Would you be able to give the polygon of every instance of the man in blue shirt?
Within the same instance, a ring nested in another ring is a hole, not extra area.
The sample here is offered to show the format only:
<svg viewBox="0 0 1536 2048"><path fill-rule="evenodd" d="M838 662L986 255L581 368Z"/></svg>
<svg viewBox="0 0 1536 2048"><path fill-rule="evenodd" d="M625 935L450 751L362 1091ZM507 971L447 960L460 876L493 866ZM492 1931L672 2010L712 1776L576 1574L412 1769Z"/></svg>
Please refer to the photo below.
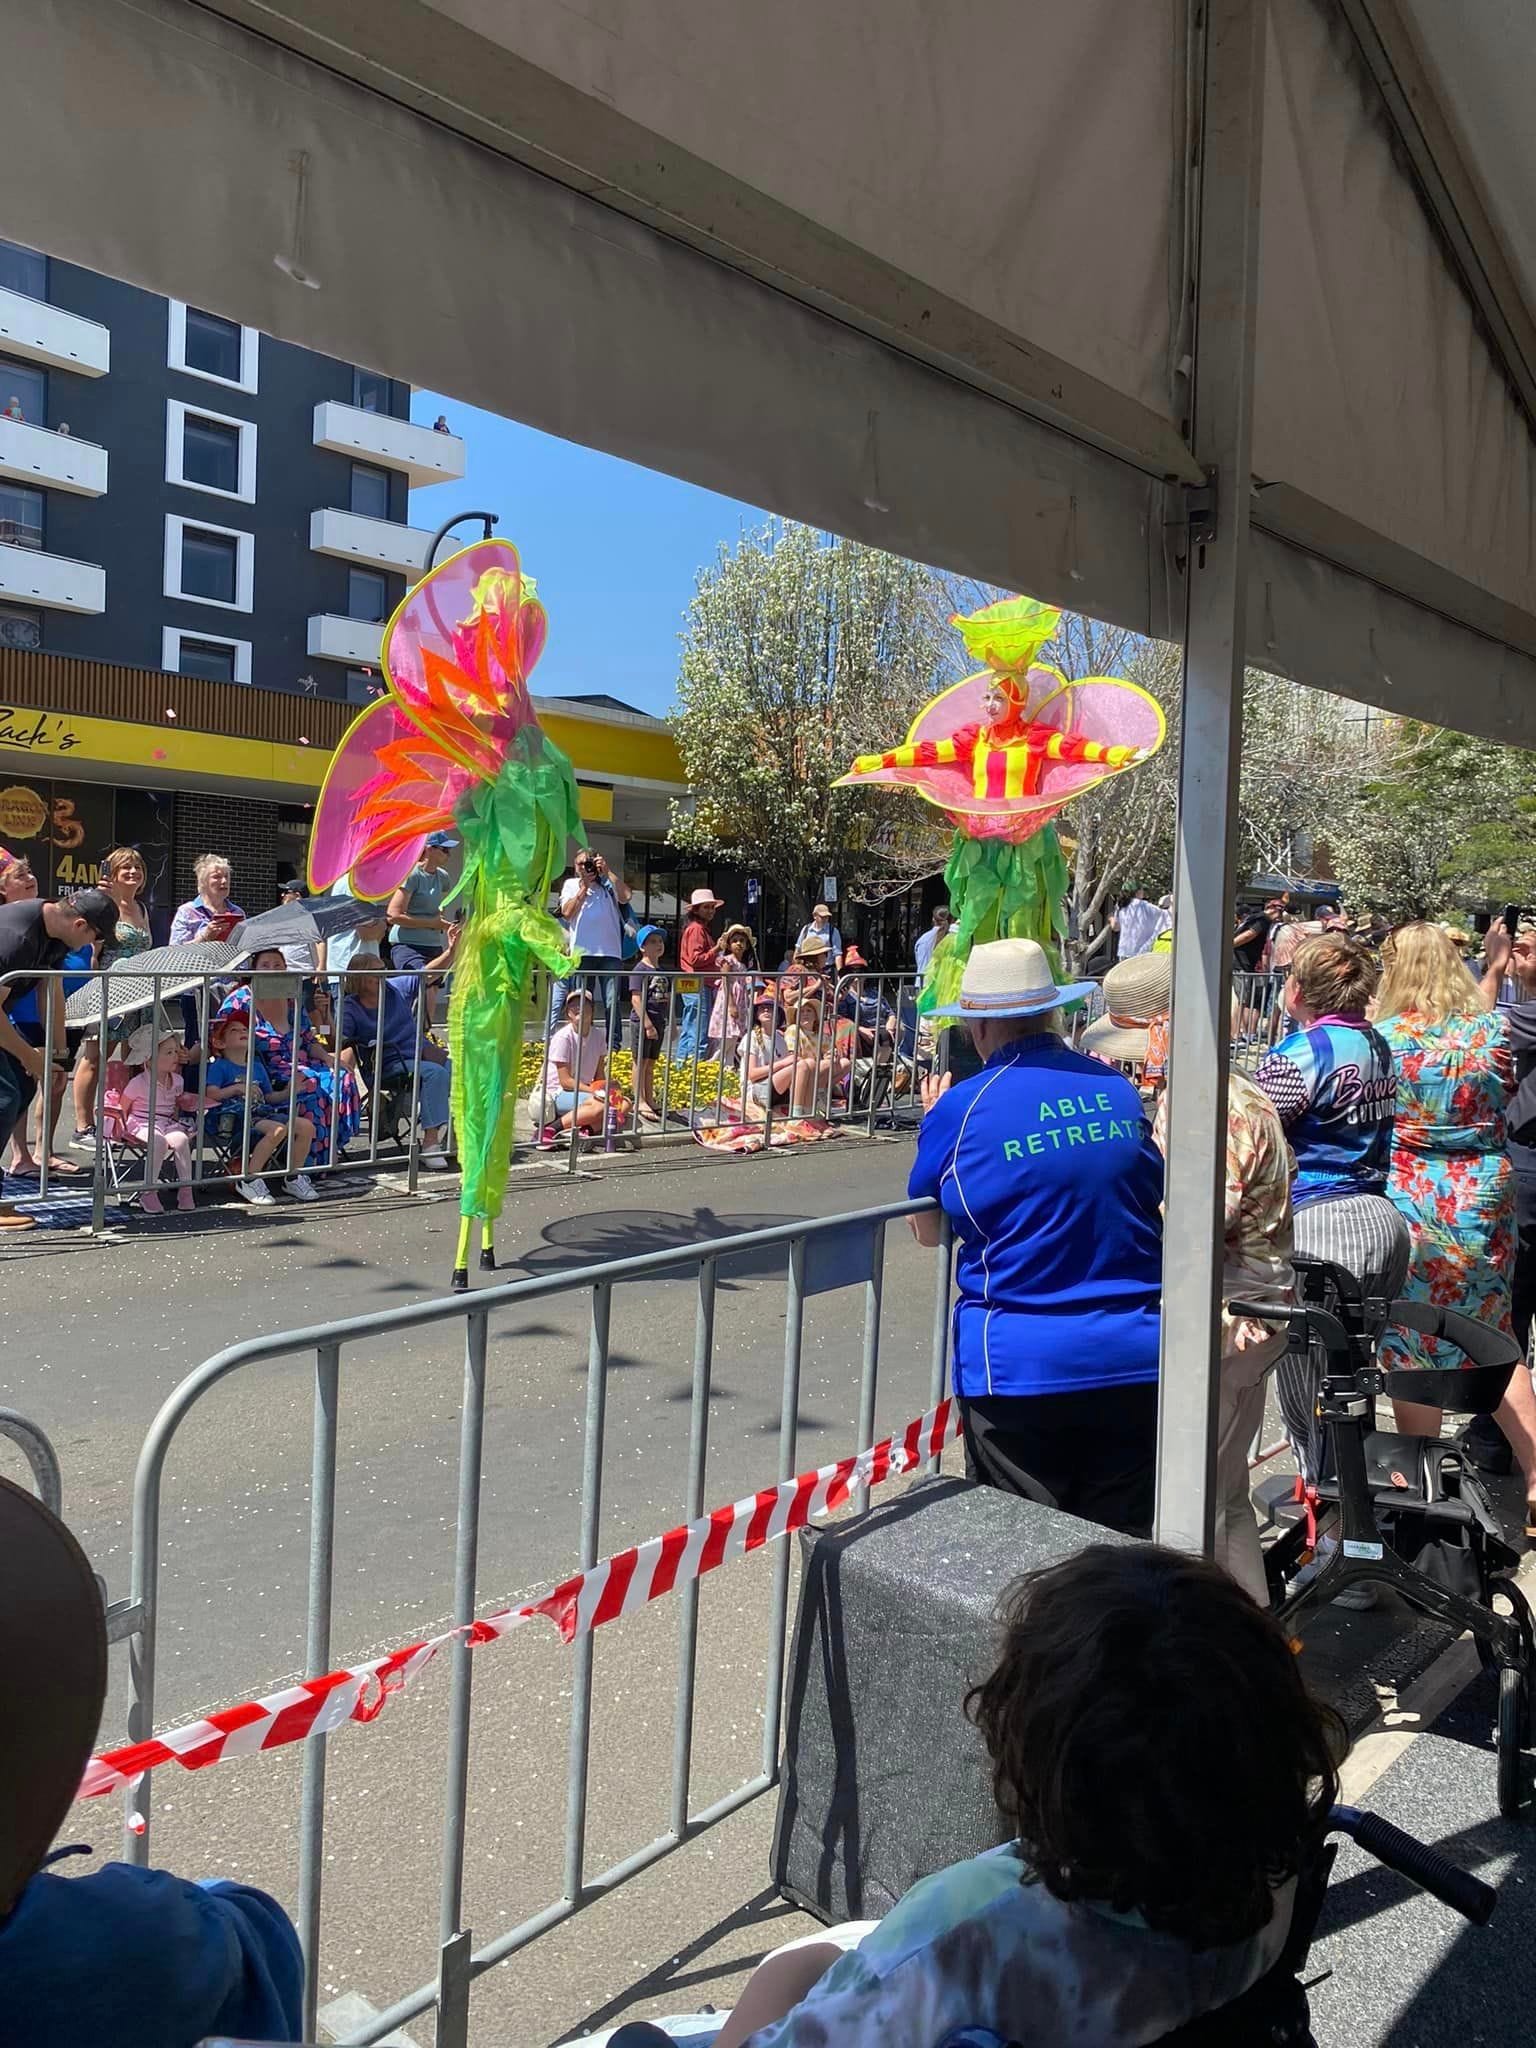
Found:
<svg viewBox="0 0 1536 2048"><path fill-rule="evenodd" d="M452 1065L447 1054L418 1031L415 1004L419 983L415 976L387 977L380 956L358 951L346 978L341 1041L360 1049L362 1057L374 1064L373 1085L377 1087L393 1076L416 1074L417 1105L422 1131L421 1165L444 1170L449 1164L444 1147L449 1120ZM447 952L425 965L431 967L447 962Z"/></svg>
<svg viewBox="0 0 1536 2048"><path fill-rule="evenodd" d="M120 2048L190 2048L210 2035L293 2042L301 2030L303 1965L296 1933L278 1902L253 1887L216 1880L189 1881L165 1872L114 1863L68 1880L46 1867L71 1849L48 1851L67 1818L98 1735L108 1671L102 1602L87 1562L69 1531L33 1496L0 1479L0 1623L14 1670L26 1678L0 1690L0 2005L7 2048L77 2048L89 2042Z"/></svg>
<svg viewBox="0 0 1536 2048"><path fill-rule="evenodd" d="M1160 1302L1162 1166L1138 1093L1121 1074L1067 1047L1059 1034L1059 1007L1086 996L1091 983L1056 986L1044 949L1029 940L1004 940L972 948L957 1004L934 1014L964 1019L983 1065L979 1073L951 1086L948 1073L924 1084L925 1113L908 1193L937 1199L953 1225L957 1245L952 1380L962 1408L971 1476L1132 1534L1148 1534L1153 1510ZM937 1243L939 1218L927 1214L914 1222L920 1242Z"/></svg>
<svg viewBox="0 0 1536 2048"><path fill-rule="evenodd" d="M950 931L953 921L953 914L947 904L934 909L932 926L918 937L914 950L914 960L919 977L925 975L936 946Z"/></svg>

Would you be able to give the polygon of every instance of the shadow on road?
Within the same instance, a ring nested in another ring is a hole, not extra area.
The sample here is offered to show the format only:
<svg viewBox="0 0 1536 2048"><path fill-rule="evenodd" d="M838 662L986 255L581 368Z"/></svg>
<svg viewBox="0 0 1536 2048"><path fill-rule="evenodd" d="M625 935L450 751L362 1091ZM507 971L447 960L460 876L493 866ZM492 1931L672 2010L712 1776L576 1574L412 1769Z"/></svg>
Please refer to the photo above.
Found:
<svg viewBox="0 0 1536 2048"><path fill-rule="evenodd" d="M692 1211L610 1210L550 1222L542 1231L543 1245L507 1266L534 1277L568 1271L586 1265L696 1244L709 1239L742 1234L807 1221L803 1215L757 1212L722 1214L705 1205ZM784 1246L767 1246L720 1258L717 1280L723 1284L785 1272L788 1252ZM676 1277L691 1282L693 1274L684 1267ZM650 1285L671 1275L650 1276Z"/></svg>

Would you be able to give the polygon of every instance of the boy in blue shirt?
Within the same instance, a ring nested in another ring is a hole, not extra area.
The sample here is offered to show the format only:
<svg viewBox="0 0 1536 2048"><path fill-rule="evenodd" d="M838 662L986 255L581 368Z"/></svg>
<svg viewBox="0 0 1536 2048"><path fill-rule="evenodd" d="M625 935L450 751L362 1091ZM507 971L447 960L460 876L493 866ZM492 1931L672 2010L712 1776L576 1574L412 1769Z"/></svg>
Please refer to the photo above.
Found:
<svg viewBox="0 0 1536 2048"><path fill-rule="evenodd" d="M984 1063L981 1071L951 1086L948 1073L924 1082L924 1118L908 1193L937 1200L952 1222L957 1246L952 1380L964 1417L968 1467L973 1477L1134 1535L1151 1530L1160 1327L1162 1165L1137 1091L1123 1075L1067 1046L1059 1034L1059 1007L1085 996L1091 983L1056 986L1045 951L1032 941L1011 938L972 948L957 1004L934 1014L962 1018ZM938 1217L913 1219L920 1242L938 1243Z"/></svg>
<svg viewBox="0 0 1536 2048"><path fill-rule="evenodd" d="M244 1146L244 1126L249 1102L251 1140L246 1177L235 1180L236 1192L252 1206L275 1206L275 1199L262 1176L290 1132L289 1123L270 1114L268 1104L287 1101L287 1090L274 1089L263 1061L249 1057L249 1025L244 1017L232 1015L217 1019L210 1030L210 1045L214 1055L208 1063L204 1096L205 1127L209 1137L228 1146L237 1160ZM303 1171L316 1130L310 1118L298 1113L293 1120L286 1191L302 1200L315 1200L317 1192Z"/></svg>

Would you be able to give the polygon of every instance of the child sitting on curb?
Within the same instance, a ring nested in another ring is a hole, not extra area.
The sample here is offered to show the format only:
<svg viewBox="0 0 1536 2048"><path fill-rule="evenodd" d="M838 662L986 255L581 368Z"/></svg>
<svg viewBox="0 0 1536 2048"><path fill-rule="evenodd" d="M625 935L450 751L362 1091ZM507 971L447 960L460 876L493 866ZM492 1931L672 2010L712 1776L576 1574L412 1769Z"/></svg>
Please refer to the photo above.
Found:
<svg viewBox="0 0 1536 2048"><path fill-rule="evenodd" d="M550 1037L540 1089L548 1120L540 1132L539 1143L547 1148L557 1142L560 1131L569 1132L573 1124L584 1133L601 1132L608 1112L608 1084L606 1078L607 1035L602 1020L597 1017L592 995L586 989L572 989L564 1001L564 1022Z"/></svg>
<svg viewBox="0 0 1536 2048"><path fill-rule="evenodd" d="M265 1064L249 1057L249 1025L244 1017L232 1013L216 1020L209 1034L214 1057L208 1063L204 1096L206 1128L210 1137L229 1144L238 1158L244 1144L243 1126L249 1099L251 1136L247 1177L236 1180L236 1193L253 1206L275 1206L275 1199L262 1176L290 1132L287 1120L272 1113L273 1108L287 1103L287 1090L273 1088ZM285 1191L302 1201L316 1200L318 1192L303 1170L316 1131L311 1119L301 1114L294 1115Z"/></svg>

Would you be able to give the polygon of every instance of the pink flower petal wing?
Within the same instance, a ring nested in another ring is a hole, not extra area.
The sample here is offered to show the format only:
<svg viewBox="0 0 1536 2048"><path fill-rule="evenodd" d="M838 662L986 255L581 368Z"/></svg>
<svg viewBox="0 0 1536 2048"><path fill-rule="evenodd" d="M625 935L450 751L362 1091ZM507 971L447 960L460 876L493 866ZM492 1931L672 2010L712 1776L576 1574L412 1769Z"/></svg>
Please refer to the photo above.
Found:
<svg viewBox="0 0 1536 2048"><path fill-rule="evenodd" d="M310 887L322 892L347 875L356 894L370 899L393 888L417 860L426 833L451 822L453 801L474 779L459 762L434 744L388 697L366 708L348 729L332 758L315 810L308 861Z"/></svg>
<svg viewBox="0 0 1536 2048"><path fill-rule="evenodd" d="M512 738L535 718L526 679L543 646L547 626L542 607L522 577L517 550L508 542L486 540L458 552L429 573L410 592L386 629L382 660L391 685L405 711L474 774L493 780Z"/></svg>

